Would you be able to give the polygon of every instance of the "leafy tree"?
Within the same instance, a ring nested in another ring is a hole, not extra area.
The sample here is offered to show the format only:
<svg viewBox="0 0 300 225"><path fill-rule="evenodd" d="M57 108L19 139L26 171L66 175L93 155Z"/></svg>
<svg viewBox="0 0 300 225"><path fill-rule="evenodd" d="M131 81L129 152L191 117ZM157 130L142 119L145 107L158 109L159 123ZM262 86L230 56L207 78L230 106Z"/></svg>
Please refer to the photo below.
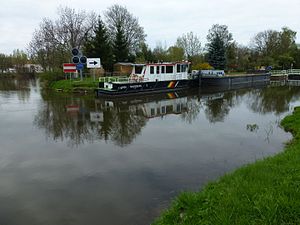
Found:
<svg viewBox="0 0 300 225"><path fill-rule="evenodd" d="M12 58L12 62L15 67L17 72L19 73L26 72L25 69L24 65L27 63L28 63L28 58L25 52L18 49L17 49L13 51Z"/></svg>
<svg viewBox="0 0 300 225"><path fill-rule="evenodd" d="M288 68L292 67L291 66L295 61L294 57L295 53L297 50L297 46L295 42L296 36L296 32L286 27L283 27L281 32L280 33L280 42L277 57L278 62L279 66L280 66L285 69Z"/></svg>
<svg viewBox="0 0 300 225"><path fill-rule="evenodd" d="M277 67L281 69L289 68L294 61L293 57L295 52L297 48L295 42L296 36L296 32L293 31L286 27L282 27L282 31L268 30L260 32L253 38L252 43L252 47L256 54L256 61L257 65L271 65L276 68Z"/></svg>
<svg viewBox="0 0 300 225"><path fill-rule="evenodd" d="M238 66L237 57L237 43L234 41L228 45L226 53L227 65L227 69L230 70L236 70Z"/></svg>
<svg viewBox="0 0 300 225"><path fill-rule="evenodd" d="M294 51L293 56L294 59L293 68L300 68L300 47Z"/></svg>
<svg viewBox="0 0 300 225"><path fill-rule="evenodd" d="M108 35L107 30L99 15L99 17L97 23L97 24L94 29L93 32L90 37L87 37L87 39L84 45L84 50L85 54L87 57L96 58L100 57L104 69L107 70L112 71L112 63L113 61L112 48Z"/></svg>
<svg viewBox="0 0 300 225"><path fill-rule="evenodd" d="M1 73L2 73L7 70L13 66L12 61L12 57L4 54L0 53L0 67Z"/></svg>
<svg viewBox="0 0 300 225"><path fill-rule="evenodd" d="M143 27L140 26L137 18L132 15L125 7L115 4L109 8L105 13L105 22L107 26L109 35L113 43L117 38L118 33L122 30L126 44L128 48L130 53L135 55L136 53L140 51L141 44L145 42L145 35Z"/></svg>
<svg viewBox="0 0 300 225"><path fill-rule="evenodd" d="M280 40L278 52L280 55L285 54L288 52L290 52L290 53L296 50L297 48L297 46L295 42L296 38L296 34L298 33L292 30L287 27L283 27L281 32L280 33Z"/></svg>
<svg viewBox="0 0 300 225"><path fill-rule="evenodd" d="M167 61L174 62L184 60L184 49L180 47L174 46L172 46L168 48L167 55Z"/></svg>
<svg viewBox="0 0 300 225"><path fill-rule="evenodd" d="M138 51L136 57L136 61L137 63L154 62L155 60L155 58L152 51L148 46L146 43L142 43L140 49L139 53Z"/></svg>
<svg viewBox="0 0 300 225"><path fill-rule="evenodd" d="M203 62L205 63L199 63L192 66L192 69L195 70L210 70L214 68L207 62Z"/></svg>
<svg viewBox="0 0 300 225"><path fill-rule="evenodd" d="M252 62L253 60L253 53L250 48L245 46L239 45L237 45L236 48L236 63L237 67L236 70L239 71L246 71L252 69L254 69L255 65L256 64Z"/></svg>
<svg viewBox="0 0 300 225"><path fill-rule="evenodd" d="M159 42L155 45L157 46L153 49L153 55L155 60L153 61L168 61L167 50L166 44L164 47L161 42Z"/></svg>

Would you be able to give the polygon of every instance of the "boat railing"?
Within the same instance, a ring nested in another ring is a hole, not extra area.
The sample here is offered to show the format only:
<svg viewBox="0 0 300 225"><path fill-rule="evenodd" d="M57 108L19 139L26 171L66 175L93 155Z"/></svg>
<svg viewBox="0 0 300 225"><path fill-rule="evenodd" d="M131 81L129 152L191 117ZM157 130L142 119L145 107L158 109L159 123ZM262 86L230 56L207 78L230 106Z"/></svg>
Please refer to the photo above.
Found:
<svg viewBox="0 0 300 225"><path fill-rule="evenodd" d="M271 70L271 74L274 75L286 75L287 74L287 70Z"/></svg>
<svg viewBox="0 0 300 225"><path fill-rule="evenodd" d="M271 73L273 75L281 75L296 74L300 74L300 69L290 69L286 70L272 70Z"/></svg>
<svg viewBox="0 0 300 225"><path fill-rule="evenodd" d="M106 83L113 82L128 83L145 82L149 81L149 79L147 78L136 76L132 76L128 77L124 76L120 77L112 76L114 77L101 77L99 78L99 82L108 82Z"/></svg>
<svg viewBox="0 0 300 225"><path fill-rule="evenodd" d="M99 82L128 82L129 80L129 78L125 76L116 77L114 76L112 77L99 77Z"/></svg>
<svg viewBox="0 0 300 225"><path fill-rule="evenodd" d="M288 74L299 74L300 76L300 69L291 69L287 70Z"/></svg>

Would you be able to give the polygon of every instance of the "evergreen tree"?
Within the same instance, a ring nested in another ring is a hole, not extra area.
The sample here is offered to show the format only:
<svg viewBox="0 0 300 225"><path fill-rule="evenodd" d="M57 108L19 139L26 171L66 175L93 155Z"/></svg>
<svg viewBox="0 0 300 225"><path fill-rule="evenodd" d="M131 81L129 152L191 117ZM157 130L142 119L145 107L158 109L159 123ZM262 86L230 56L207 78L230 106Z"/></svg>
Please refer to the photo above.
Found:
<svg viewBox="0 0 300 225"><path fill-rule="evenodd" d="M213 69L220 69L224 70L226 65L226 48L224 42L220 37L219 35L216 35L211 41L208 45L208 62L211 63L209 64L215 68Z"/></svg>
<svg viewBox="0 0 300 225"><path fill-rule="evenodd" d="M117 62L124 62L129 61L130 56L129 55L129 48L127 42L125 38L124 32L120 24L117 27L117 31L115 40L113 44L114 61Z"/></svg>
<svg viewBox="0 0 300 225"><path fill-rule="evenodd" d="M232 44L233 37L232 39L232 34L228 31L228 27L225 25L214 24L210 30L209 31L207 36L208 44L207 43L208 51L208 60L211 65L216 69L227 69L227 61L231 61L226 58L231 55L226 53L229 51Z"/></svg>
<svg viewBox="0 0 300 225"><path fill-rule="evenodd" d="M99 58L100 56L102 66L105 70L112 71L113 62L112 49L111 43L110 43L106 27L105 26L100 17L99 16L97 24L94 30L94 35L87 40L84 47L84 51L88 58L89 57L94 58Z"/></svg>

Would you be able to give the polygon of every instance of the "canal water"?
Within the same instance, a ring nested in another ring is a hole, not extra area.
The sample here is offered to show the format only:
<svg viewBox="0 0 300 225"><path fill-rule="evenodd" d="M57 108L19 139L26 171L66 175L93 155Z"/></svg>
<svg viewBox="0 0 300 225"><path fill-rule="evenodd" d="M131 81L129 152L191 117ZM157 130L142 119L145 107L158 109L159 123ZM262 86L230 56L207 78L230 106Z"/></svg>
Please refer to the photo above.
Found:
<svg viewBox="0 0 300 225"><path fill-rule="evenodd" d="M172 199L182 191L197 191L210 181L216 180L222 175L248 163L280 152L291 136L280 128L280 120L286 115L292 112L294 106L300 105L300 87L261 87L226 89L193 89L189 91L114 99L72 95L42 91L37 80L0 80L0 224L19 225L28 224L32 225L49 224L63 225L100 224L119 225L130 224L135 225L150 224L165 209L169 206Z"/></svg>

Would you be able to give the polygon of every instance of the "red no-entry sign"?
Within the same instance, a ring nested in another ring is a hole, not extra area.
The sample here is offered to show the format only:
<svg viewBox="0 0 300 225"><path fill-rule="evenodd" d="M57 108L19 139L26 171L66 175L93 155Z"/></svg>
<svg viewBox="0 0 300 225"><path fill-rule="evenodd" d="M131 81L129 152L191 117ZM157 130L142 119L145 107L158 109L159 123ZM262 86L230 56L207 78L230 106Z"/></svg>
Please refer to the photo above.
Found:
<svg viewBox="0 0 300 225"><path fill-rule="evenodd" d="M64 73L72 73L76 72L76 64L72 63L64 63L63 66Z"/></svg>

